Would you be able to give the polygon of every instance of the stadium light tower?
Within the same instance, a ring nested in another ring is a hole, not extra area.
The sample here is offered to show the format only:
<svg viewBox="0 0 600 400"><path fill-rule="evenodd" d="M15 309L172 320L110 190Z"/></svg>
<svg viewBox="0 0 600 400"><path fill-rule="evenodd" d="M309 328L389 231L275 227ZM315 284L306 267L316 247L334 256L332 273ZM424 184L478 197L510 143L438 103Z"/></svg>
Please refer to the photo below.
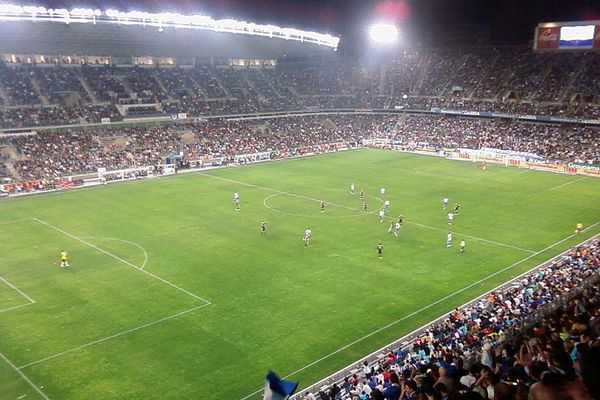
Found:
<svg viewBox="0 0 600 400"><path fill-rule="evenodd" d="M372 41L377 43L381 43L388 44L395 43L398 39L399 33L397 27L392 24L384 23L380 23L371 26L369 30L369 35Z"/></svg>

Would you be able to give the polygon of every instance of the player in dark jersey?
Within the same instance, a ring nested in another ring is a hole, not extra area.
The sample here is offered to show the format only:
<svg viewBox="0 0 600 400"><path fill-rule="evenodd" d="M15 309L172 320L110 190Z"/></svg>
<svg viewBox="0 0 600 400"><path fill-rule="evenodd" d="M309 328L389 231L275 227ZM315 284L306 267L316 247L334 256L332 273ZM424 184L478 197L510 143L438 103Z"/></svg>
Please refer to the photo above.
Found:
<svg viewBox="0 0 600 400"><path fill-rule="evenodd" d="M383 246L381 242L379 242L376 248L377 250L378 257L381 258L383 257Z"/></svg>
<svg viewBox="0 0 600 400"><path fill-rule="evenodd" d="M361 189L360 192L360 198L363 202L365 197L365 193L364 189Z"/></svg>
<svg viewBox="0 0 600 400"><path fill-rule="evenodd" d="M402 226L404 222L404 216L402 215L401 214L398 218L398 223Z"/></svg>
<svg viewBox="0 0 600 400"><path fill-rule="evenodd" d="M264 221L261 222L260 229L261 234L265 234L267 229L267 225L266 221L262 220Z"/></svg>
<svg viewBox="0 0 600 400"><path fill-rule="evenodd" d="M320 204L320 209L321 211L319 212L324 213L325 211L325 207L326 203L323 201L321 201Z"/></svg>
<svg viewBox="0 0 600 400"><path fill-rule="evenodd" d="M454 210L454 214L455 216L459 214L460 205L459 203L455 203Z"/></svg>
<svg viewBox="0 0 600 400"><path fill-rule="evenodd" d="M366 202L363 202L363 212L366 212L364 213L368 212L368 207Z"/></svg>

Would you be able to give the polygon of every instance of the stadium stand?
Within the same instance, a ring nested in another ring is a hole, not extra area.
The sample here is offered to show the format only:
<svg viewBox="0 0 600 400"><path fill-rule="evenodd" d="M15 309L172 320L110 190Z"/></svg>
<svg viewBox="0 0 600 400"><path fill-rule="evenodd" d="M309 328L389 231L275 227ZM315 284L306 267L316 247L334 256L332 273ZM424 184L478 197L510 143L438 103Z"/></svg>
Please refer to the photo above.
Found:
<svg viewBox="0 0 600 400"><path fill-rule="evenodd" d="M427 327L424 332L401 348L387 350L373 363L360 364L340 382L322 388L314 393L306 392L302 398L307 400L356 399L492 399L496 400L537 399L575 398L584 400L596 398L599 393L596 368L598 360L600 295L597 273L600 262L600 241L596 239L573 249L565 256L549 263L519 279L503 289L491 292L463 309L456 309L441 322Z"/></svg>
<svg viewBox="0 0 600 400"><path fill-rule="evenodd" d="M351 62L283 62L275 68L261 69L218 67L203 65L180 67L173 66L149 67L68 66L14 64L0 67L0 95L6 107L24 106L21 114L31 112L31 105L40 104L72 107L107 103L124 104L154 104L163 102L168 110L176 108L190 116L248 113L311 108L387 108L402 107L415 110L429 110L434 107L474 111L507 112L537 115L596 118L600 115L599 54L590 52L570 53L534 53L524 48L480 49L439 50L428 52L406 52L385 65L367 67ZM47 120L41 119L36 125L51 125L55 119L51 114ZM2 118L2 127L10 127L10 122ZM83 108L79 117L89 121Z"/></svg>

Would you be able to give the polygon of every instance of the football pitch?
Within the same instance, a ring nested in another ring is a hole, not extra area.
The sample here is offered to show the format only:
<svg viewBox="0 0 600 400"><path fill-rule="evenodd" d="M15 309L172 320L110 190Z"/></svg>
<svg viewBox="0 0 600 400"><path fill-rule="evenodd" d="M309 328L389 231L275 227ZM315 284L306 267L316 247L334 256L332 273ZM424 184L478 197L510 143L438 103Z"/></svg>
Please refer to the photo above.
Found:
<svg viewBox="0 0 600 400"><path fill-rule="evenodd" d="M494 287L600 232L600 180L492 165L486 172L472 163L378 150L353 151L76 190L0 200L0 399L243 399L259 390L269 369L307 386ZM440 200L445 197L462 206L453 226L449 226ZM392 207L381 224L375 212L384 205L378 190L384 186ZM401 214L406 218L398 238L388 232L389 223ZM59 269L59 253L63 249L69 252L71 268ZM364 187L369 211L363 213L358 191ZM307 248L301 238L309 226L314 234ZM235 211L232 194L240 193L241 211ZM454 232L454 246L446 248L447 231ZM580 235L572 234L578 221L587 229ZM378 259L376 247L382 241L384 256ZM260 234L260 221L267 221L267 233ZM466 240L466 251L460 254L457 243ZM350 194L349 183L356 184L357 194ZM319 201L327 202L322 214Z"/></svg>

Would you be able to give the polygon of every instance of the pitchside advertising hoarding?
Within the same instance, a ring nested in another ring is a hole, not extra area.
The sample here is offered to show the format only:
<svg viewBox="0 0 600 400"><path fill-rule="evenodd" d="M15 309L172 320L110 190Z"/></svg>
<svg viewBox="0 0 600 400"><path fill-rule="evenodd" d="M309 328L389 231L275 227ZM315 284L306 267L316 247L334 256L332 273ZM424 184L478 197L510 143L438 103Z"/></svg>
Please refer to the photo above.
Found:
<svg viewBox="0 0 600 400"><path fill-rule="evenodd" d="M580 49L584 50L595 49L600 49L600 21L583 21L579 22L567 22L545 23L540 23L537 27L535 32L534 45L534 50L575 50Z"/></svg>

